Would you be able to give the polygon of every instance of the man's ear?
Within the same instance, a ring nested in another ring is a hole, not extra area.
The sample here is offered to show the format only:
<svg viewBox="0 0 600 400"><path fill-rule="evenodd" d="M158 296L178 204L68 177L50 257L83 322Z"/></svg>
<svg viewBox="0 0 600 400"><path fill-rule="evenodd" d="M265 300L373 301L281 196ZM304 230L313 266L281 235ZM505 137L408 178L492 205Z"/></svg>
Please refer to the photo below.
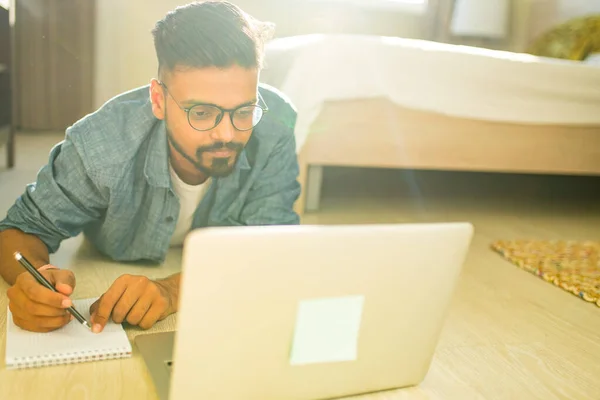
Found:
<svg viewBox="0 0 600 400"><path fill-rule="evenodd" d="M152 105L152 111L154 115L157 119L163 120L165 117L165 113L166 99L164 93L164 88L157 79L152 79L150 85L150 97Z"/></svg>

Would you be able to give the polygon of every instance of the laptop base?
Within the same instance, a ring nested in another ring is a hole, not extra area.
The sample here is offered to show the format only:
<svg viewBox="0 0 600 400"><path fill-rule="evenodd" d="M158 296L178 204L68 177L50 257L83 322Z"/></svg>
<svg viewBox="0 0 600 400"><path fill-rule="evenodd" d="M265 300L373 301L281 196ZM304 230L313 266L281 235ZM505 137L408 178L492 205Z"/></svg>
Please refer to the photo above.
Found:
<svg viewBox="0 0 600 400"><path fill-rule="evenodd" d="M151 375L155 386L156 392L160 400L167 400L169 396L172 366L175 332L163 332L161 333L144 334L136 337L134 341L140 352Z"/></svg>

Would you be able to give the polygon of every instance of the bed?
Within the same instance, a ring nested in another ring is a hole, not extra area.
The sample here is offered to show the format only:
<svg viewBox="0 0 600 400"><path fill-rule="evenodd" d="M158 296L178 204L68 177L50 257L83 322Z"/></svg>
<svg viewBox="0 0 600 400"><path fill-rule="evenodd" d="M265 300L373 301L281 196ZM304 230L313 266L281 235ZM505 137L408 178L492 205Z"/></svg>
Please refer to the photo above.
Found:
<svg viewBox="0 0 600 400"><path fill-rule="evenodd" d="M267 45L264 69L260 80L280 90L291 99L298 111L296 137L302 194L295 208L300 213L318 210L323 166L340 166L547 174L600 175L600 67L577 62L547 59L527 55L417 40L361 35L305 35L274 40Z"/></svg>

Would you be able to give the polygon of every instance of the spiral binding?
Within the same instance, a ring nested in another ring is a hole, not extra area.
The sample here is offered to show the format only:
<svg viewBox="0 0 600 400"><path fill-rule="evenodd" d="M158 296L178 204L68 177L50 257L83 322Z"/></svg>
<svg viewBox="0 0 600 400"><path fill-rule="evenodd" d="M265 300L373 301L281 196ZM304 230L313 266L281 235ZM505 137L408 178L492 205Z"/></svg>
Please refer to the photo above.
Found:
<svg viewBox="0 0 600 400"><path fill-rule="evenodd" d="M40 356L30 357L20 357L7 360L6 365L7 369L18 369L35 368L59 365L68 364L73 364L86 362L125 358L130 357L132 353L129 348L115 348L107 351L91 350L77 352L58 354L48 354Z"/></svg>

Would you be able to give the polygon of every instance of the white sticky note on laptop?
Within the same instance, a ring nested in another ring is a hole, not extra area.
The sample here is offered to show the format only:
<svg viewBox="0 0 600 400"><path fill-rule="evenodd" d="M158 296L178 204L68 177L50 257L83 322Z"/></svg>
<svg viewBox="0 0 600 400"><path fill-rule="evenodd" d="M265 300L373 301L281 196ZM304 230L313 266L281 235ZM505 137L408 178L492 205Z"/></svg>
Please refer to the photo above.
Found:
<svg viewBox="0 0 600 400"><path fill-rule="evenodd" d="M304 300L299 303L294 335L290 358L290 365L304 365L318 363L331 363L357 360L358 341L364 302L364 296L348 296L344 297L327 298Z"/></svg>

